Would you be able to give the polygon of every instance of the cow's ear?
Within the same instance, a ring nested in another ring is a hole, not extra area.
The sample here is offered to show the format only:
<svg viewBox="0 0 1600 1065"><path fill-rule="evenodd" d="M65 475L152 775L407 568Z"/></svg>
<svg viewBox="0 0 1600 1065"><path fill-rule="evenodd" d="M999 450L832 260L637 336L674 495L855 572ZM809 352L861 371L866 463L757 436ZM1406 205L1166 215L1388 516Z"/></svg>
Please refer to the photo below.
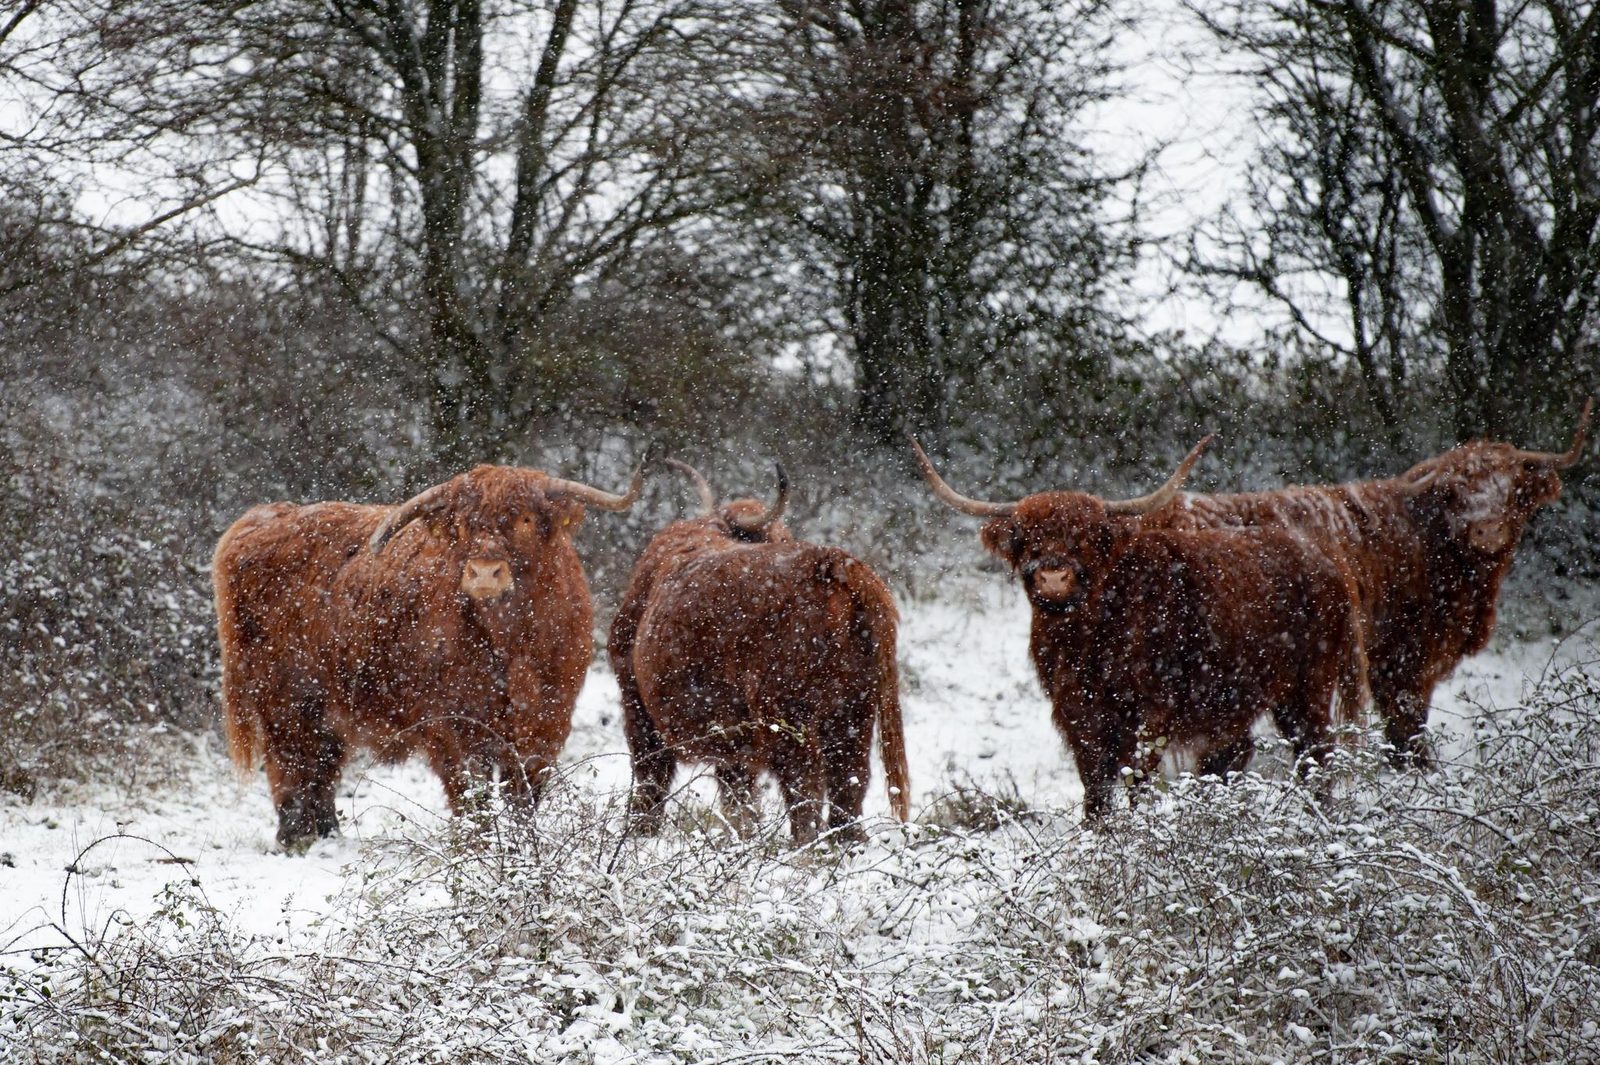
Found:
<svg viewBox="0 0 1600 1065"><path fill-rule="evenodd" d="M1404 485L1404 501L1413 519L1429 524L1443 526L1451 509L1452 488L1445 478L1435 473L1431 473Z"/></svg>
<svg viewBox="0 0 1600 1065"><path fill-rule="evenodd" d="M549 520L549 532L571 532L583 519L586 513L586 509L581 502L565 498L552 501Z"/></svg>
<svg viewBox="0 0 1600 1065"><path fill-rule="evenodd" d="M1014 516L1009 515L994 518L987 522L980 531L980 539L986 549L1014 569L1020 565L1024 539L1021 527Z"/></svg>

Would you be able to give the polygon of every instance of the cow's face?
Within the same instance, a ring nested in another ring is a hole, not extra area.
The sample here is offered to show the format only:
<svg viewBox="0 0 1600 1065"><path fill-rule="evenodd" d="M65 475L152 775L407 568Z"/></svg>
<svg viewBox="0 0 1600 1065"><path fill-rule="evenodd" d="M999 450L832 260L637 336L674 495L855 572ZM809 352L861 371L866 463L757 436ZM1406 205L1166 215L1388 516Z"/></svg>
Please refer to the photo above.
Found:
<svg viewBox="0 0 1600 1065"><path fill-rule="evenodd" d="M1098 498L1075 492L1052 492L1029 496L1018 503L1012 513L989 520L979 533L983 545L1019 575L1034 609L1050 613L1070 612L1080 606L1089 592L1093 574L1102 568L1110 553L1114 536L1113 521Z"/></svg>
<svg viewBox="0 0 1600 1065"><path fill-rule="evenodd" d="M583 505L569 499L547 497L540 489L538 474L496 470L496 476L473 477L469 488L438 516L433 525L451 541L450 557L460 564L459 591L470 600L484 604L500 601L533 575L533 561L560 547L558 542L570 542L571 531L585 515Z"/></svg>
<svg viewBox="0 0 1600 1065"><path fill-rule="evenodd" d="M759 532L752 532L750 528L761 523L769 511L769 504L753 499L738 499L720 507L720 517L729 534L734 538L743 542L760 543L781 543L792 542L794 538L787 526L779 519L768 524Z"/></svg>
<svg viewBox="0 0 1600 1065"><path fill-rule="evenodd" d="M1563 486L1559 476L1549 463L1527 459L1510 445L1494 443L1470 443L1416 466L1404 476L1419 489L1413 507L1439 525L1446 538L1481 556L1497 556L1515 547L1536 510L1558 498Z"/></svg>

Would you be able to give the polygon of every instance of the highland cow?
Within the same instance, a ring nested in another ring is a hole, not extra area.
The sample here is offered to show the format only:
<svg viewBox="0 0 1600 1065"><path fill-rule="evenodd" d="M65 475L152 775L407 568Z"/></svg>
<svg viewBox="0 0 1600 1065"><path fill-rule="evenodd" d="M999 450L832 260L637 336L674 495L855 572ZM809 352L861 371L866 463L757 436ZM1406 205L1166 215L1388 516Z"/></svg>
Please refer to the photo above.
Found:
<svg viewBox="0 0 1600 1065"><path fill-rule="evenodd" d="M1276 529L1182 531L1148 527L1140 520L1172 504L1208 437L1159 491L1135 500L1109 501L1078 492L1044 492L1010 503L988 503L958 495L942 481L918 446L917 459L939 498L962 512L989 518L981 531L982 544L1020 576L1034 614L1029 652L1053 707L1054 722L1072 751L1084 789L1086 816L1096 820L1107 811L1118 775L1145 780L1168 751L1192 753L1202 774L1242 768L1253 748L1252 725L1268 713L1302 759L1328 753L1336 707L1352 707L1364 700L1365 661L1352 581L1346 570L1304 537Z"/></svg>
<svg viewBox="0 0 1600 1065"><path fill-rule="evenodd" d="M276 503L252 508L226 531L215 552L213 574L222 653L224 721L232 759L245 771L263 761L279 821L278 842L291 850L338 829L333 792L351 747L368 748L387 761L422 753L439 777L453 812L465 808L471 783L497 773L512 803L531 807L570 730L572 710L592 655L592 604L571 534L588 506L615 511L630 507L641 490L642 466L623 496L523 468L479 466L396 506Z"/></svg>
<svg viewBox="0 0 1600 1065"><path fill-rule="evenodd" d="M696 519L672 524L649 545L637 566L612 634L611 655L621 684L635 779L633 812L644 829L656 827L675 767L682 760L713 765L727 818L738 830L747 832L755 815L756 777L767 770L777 778L797 844L814 840L824 824L855 840L870 772L871 735L877 726L891 807L902 821L909 815L909 784L899 704L896 653L897 612L888 589L864 564L839 550L794 541L778 520L787 495L781 469L778 501L770 509L744 500L719 509L705 481L688 469L701 491L702 513Z"/></svg>

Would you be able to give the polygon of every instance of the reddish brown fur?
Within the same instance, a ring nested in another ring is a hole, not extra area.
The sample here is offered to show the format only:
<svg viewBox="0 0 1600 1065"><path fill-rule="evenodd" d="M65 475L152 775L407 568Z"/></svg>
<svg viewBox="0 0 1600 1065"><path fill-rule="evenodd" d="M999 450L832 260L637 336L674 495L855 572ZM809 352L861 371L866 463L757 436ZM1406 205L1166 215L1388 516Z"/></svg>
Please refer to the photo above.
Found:
<svg viewBox="0 0 1600 1065"><path fill-rule="evenodd" d="M765 770L775 774L789 812L792 836L800 844L816 838L826 803L828 826L862 839L858 822L870 773L870 752L874 723L879 727L890 802L898 818L909 816L908 781L900 719L895 649L897 614L888 588L864 565L841 550L799 543L733 544L706 550L660 577L639 625L633 663L642 706L671 757L712 763L730 819L741 828L750 822L756 775Z"/></svg>
<svg viewBox="0 0 1600 1065"><path fill-rule="evenodd" d="M897 614L889 590L866 566L841 551L797 542L780 522L755 535L743 528L766 508L752 500L740 500L714 514L671 524L651 542L637 564L610 634L608 650L622 693L627 736L634 763L633 814L646 830L656 827L679 759L713 763L728 816L742 830L752 818L756 775L765 770L777 775L798 843L816 837L826 802L829 825L858 838L874 724L878 727L891 805L901 820L909 816L909 785L898 698L898 675L895 655Z"/></svg>
<svg viewBox="0 0 1600 1065"><path fill-rule="evenodd" d="M1538 508L1556 499L1563 485L1548 462L1534 461L1504 443L1472 442L1425 461L1396 478L1328 486L1302 486L1251 494L1195 495L1144 519L1145 525L1193 529L1237 526L1294 529L1349 569L1356 581L1374 701L1398 757L1426 758L1419 744L1433 690L1464 658L1481 650L1493 632L1499 590L1524 530Z"/></svg>
<svg viewBox="0 0 1600 1065"><path fill-rule="evenodd" d="M1203 773L1241 768L1251 751L1250 726L1267 711L1301 755L1326 752L1336 692L1359 693L1365 665L1349 574L1301 537L1272 529L1183 531L1142 529L1137 519L1109 517L1099 499L1078 493L1054 492L1025 497L1010 515L994 518L981 530L983 544L1022 576L1034 612L1030 653L1054 708L1055 723L1074 752L1090 818L1105 813L1118 772L1127 767L1139 778L1154 772L1164 750L1192 750Z"/></svg>
<svg viewBox="0 0 1600 1065"><path fill-rule="evenodd" d="M708 550L721 549L740 542L790 543L794 538L785 524L776 520L754 537L738 519L754 519L765 513L766 506L752 499L731 501L714 513L671 523L650 541L634 568L608 633L607 655L619 685L625 733L633 765L633 809L638 820L647 828L657 824L677 762L641 705L633 662L633 653L639 625L658 581Z"/></svg>
<svg viewBox="0 0 1600 1065"><path fill-rule="evenodd" d="M332 796L349 748L358 745L394 761L422 752L441 778L453 809L460 811L472 776L497 770L511 797L530 804L570 731L571 713L592 652L590 595L570 536L585 509L572 499L544 495L547 475L534 470L481 466L448 482L426 515L401 527L378 554L368 550L368 539L395 507L326 503L299 506L283 503L253 508L226 532L216 550L213 573L222 649L225 722L233 759L246 770L263 758L279 820L279 841L291 847L338 827ZM497 598L471 599L461 588L467 562L507 564L512 585Z"/></svg>

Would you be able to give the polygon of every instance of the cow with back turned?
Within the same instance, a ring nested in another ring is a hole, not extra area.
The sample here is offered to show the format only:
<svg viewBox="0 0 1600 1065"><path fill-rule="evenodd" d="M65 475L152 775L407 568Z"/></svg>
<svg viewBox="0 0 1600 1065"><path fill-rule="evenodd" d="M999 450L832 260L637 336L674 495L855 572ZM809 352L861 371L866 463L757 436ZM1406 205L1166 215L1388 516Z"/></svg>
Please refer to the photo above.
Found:
<svg viewBox="0 0 1600 1065"><path fill-rule="evenodd" d="M227 530L214 553L213 574L221 646L224 720L231 756L244 771L263 763L278 816L279 844L294 850L338 828L333 793L351 747L368 748L387 761L422 753L440 779L453 812L464 809L472 782L498 776L511 804L531 807L570 730L572 711L593 652L589 590L571 538L587 507L616 511L630 507L641 491L642 467L622 496L524 468L479 466L395 506L341 503L271 504L252 508Z"/></svg>
<svg viewBox="0 0 1600 1065"><path fill-rule="evenodd" d="M775 776L789 813L791 833L797 844L812 841L825 825L851 839L863 838L859 820L870 775L870 751L876 726L892 811L903 821L909 814L909 785L899 703L896 652L897 613L889 590L869 568L843 551L795 541L781 521L788 487L780 466L778 499L770 508L746 499L719 507L709 486L691 467L674 463L692 478L700 494L701 514L663 529L642 554L611 630L609 652L622 692L625 726L634 769L633 815L641 829L657 829L675 769L680 762L708 762L714 769L726 818L736 829L747 832L754 820L757 776L766 771Z"/></svg>

